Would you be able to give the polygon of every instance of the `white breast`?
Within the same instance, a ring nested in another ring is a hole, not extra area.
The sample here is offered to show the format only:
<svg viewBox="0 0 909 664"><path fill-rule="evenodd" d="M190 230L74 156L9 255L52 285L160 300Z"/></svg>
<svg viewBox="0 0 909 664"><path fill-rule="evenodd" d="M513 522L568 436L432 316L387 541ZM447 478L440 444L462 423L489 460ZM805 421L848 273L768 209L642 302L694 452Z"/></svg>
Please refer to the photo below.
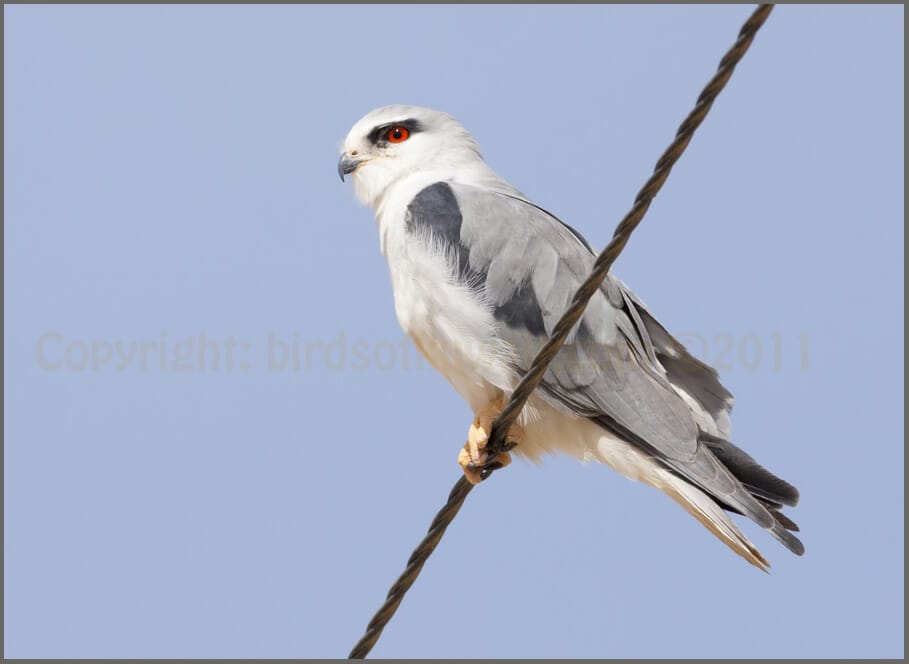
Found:
<svg viewBox="0 0 909 664"><path fill-rule="evenodd" d="M498 338L496 322L490 309L476 292L454 281L447 261L442 252L433 250L424 239L407 232L405 225L406 203L429 182L417 180L394 192L394 197L384 200L377 211L382 250L388 260L398 321L424 356L453 386L475 412L487 406L500 390L511 391L515 377L507 364L509 353L507 345Z"/></svg>

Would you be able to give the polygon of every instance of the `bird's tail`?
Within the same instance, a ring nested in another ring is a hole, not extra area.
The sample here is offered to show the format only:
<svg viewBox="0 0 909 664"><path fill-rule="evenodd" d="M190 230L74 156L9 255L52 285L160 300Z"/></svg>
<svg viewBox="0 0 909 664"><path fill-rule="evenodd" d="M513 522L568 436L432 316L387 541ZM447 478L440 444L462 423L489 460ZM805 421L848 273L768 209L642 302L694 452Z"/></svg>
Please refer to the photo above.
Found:
<svg viewBox="0 0 909 664"><path fill-rule="evenodd" d="M744 515L762 527L796 555L804 554L804 546L792 533L799 530L797 525L782 513L783 505L796 506L800 498L797 489L758 464L752 457L727 440L700 432L697 464L688 464L693 468L646 452L641 445L634 445L613 435L606 435L601 428L595 443L590 444L588 455L605 463L627 477L653 486L670 496L732 550L750 563L765 571L771 566L755 545L735 526L728 512Z"/></svg>
<svg viewBox="0 0 909 664"><path fill-rule="evenodd" d="M595 457L628 478L646 483L662 491L678 503L732 550L750 563L765 571L770 565L760 552L736 526L722 505L706 492L635 446L610 436L600 436L593 448Z"/></svg>

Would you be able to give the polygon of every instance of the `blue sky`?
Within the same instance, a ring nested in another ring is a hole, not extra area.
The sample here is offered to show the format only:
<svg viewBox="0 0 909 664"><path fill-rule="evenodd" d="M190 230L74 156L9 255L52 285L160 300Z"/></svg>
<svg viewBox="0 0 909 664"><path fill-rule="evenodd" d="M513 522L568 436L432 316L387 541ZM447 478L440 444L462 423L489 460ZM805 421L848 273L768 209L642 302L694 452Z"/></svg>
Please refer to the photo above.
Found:
<svg viewBox="0 0 909 664"><path fill-rule="evenodd" d="M378 105L407 102L447 110L474 132L493 168L601 247L752 8L746 7L17 6L4 7L5 655L14 657L345 657L460 473L455 460L472 416L453 390L415 355L395 320L387 271L370 214L336 178L337 147L352 123ZM798 559L750 523L743 526L774 565L768 576L746 565L662 494L603 468L556 457L539 467L519 462L475 491L372 654L379 657L903 657L903 10L902 6L782 6L775 10L614 269L667 327L720 372L735 396L734 441L802 490L797 520L808 552Z"/></svg>

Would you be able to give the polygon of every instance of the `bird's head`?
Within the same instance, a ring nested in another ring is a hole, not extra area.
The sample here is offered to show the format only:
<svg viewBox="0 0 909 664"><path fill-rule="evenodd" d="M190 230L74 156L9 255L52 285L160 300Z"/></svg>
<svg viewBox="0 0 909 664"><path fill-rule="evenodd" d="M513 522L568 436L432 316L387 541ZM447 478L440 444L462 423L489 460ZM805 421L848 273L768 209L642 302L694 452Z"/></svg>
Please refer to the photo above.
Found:
<svg viewBox="0 0 909 664"><path fill-rule="evenodd" d="M354 125L343 142L338 168L341 179L350 176L358 199L363 203L374 207L390 185L418 172L434 173L444 179L447 174L478 166L485 167L475 141L469 132L449 114L420 107L395 105L379 108L369 113Z"/></svg>

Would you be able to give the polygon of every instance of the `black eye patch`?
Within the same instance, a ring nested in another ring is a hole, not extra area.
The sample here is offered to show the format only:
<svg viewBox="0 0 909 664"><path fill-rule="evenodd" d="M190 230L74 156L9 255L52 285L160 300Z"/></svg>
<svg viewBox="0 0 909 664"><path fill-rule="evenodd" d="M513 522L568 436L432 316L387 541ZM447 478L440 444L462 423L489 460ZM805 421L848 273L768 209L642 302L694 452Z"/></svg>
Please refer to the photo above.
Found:
<svg viewBox="0 0 909 664"><path fill-rule="evenodd" d="M384 147L387 145L388 133L394 127L404 127L412 135L424 131L423 125L416 119L411 118L405 120L386 123L374 127L367 136L367 140L371 143L379 147Z"/></svg>

